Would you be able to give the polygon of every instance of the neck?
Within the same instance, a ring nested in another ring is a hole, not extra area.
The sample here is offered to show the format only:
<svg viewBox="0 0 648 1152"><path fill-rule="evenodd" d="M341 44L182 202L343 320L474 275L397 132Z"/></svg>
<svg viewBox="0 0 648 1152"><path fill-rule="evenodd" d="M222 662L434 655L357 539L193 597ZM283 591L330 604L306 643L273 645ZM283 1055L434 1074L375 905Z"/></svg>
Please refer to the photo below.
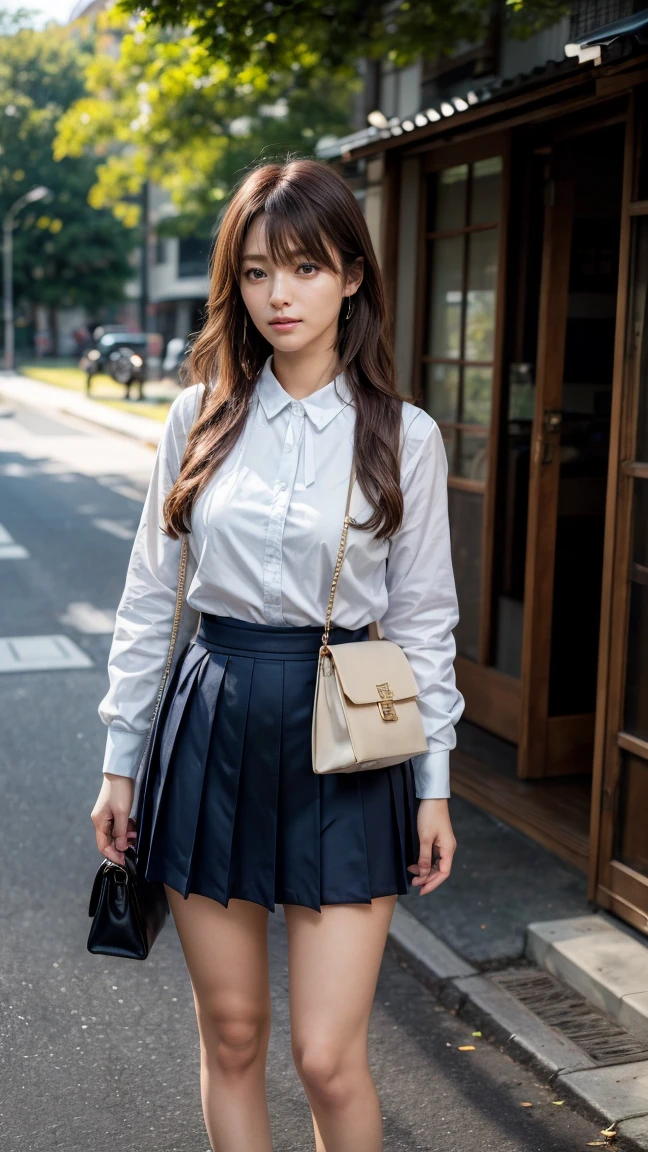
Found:
<svg viewBox="0 0 648 1152"><path fill-rule="evenodd" d="M286 392L298 400L305 398L334 380L339 371L339 358L335 349L326 348L321 351L308 348L297 352L274 351L271 366L274 374Z"/></svg>

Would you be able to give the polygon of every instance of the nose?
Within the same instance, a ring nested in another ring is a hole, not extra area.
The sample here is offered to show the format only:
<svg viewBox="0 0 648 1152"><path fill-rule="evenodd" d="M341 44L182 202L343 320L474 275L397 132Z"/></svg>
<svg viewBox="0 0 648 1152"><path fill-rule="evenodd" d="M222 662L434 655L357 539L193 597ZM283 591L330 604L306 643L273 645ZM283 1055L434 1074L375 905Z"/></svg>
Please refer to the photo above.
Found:
<svg viewBox="0 0 648 1152"><path fill-rule="evenodd" d="M289 281L287 275L281 271L277 271L272 279L271 294L269 300L271 306L278 309L291 304L292 298L289 286Z"/></svg>

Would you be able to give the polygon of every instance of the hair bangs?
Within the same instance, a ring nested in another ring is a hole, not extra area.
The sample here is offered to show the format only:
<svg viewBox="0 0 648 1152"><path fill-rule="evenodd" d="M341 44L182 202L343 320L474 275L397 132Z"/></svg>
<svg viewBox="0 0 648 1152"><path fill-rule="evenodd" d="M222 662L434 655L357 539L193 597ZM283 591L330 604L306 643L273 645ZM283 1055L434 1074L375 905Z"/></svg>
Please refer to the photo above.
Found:
<svg viewBox="0 0 648 1152"><path fill-rule="evenodd" d="M298 190L286 182L274 190L267 198L264 206L256 216L262 218L265 226L265 237L269 254L274 263L286 265L293 263L297 252L338 274L342 271L334 239L328 235L321 218L312 202L293 194Z"/></svg>

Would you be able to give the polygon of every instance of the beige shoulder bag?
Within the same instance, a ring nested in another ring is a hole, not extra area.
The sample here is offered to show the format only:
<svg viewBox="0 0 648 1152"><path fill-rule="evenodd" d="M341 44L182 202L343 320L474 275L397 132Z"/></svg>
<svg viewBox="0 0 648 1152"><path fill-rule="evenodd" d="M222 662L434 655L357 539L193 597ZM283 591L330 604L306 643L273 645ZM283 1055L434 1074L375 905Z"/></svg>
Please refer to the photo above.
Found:
<svg viewBox="0 0 648 1152"><path fill-rule="evenodd" d="M312 759L314 773L350 772L383 767L400 763L415 755L427 752L428 747L417 702L418 690L414 675L404 652L396 643L384 639L328 645L328 641L335 593L345 552L348 530L351 520L349 513L356 469L353 465L348 491L344 522L330 594L319 656L312 727Z"/></svg>

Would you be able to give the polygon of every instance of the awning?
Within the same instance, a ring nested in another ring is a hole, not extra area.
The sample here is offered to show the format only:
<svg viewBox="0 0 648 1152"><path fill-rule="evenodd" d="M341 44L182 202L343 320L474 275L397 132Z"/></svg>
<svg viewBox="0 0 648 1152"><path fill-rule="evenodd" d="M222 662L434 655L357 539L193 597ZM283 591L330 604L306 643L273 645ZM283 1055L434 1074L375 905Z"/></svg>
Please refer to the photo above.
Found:
<svg viewBox="0 0 648 1152"><path fill-rule="evenodd" d="M639 44L648 43L648 8L639 12L601 27L592 32L584 39L578 42L581 49L591 47L601 46L608 47L616 41L625 38L635 38Z"/></svg>

